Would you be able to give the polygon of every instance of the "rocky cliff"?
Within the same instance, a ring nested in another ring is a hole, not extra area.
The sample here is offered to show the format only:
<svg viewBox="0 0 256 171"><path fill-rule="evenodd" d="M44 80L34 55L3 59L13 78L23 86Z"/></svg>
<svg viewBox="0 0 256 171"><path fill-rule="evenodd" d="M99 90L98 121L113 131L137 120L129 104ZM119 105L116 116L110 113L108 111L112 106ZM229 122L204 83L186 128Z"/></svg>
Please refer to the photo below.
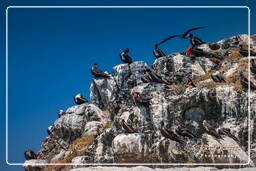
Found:
<svg viewBox="0 0 256 171"><path fill-rule="evenodd" d="M207 56L189 56L186 52L176 53L156 59L150 68L144 61L138 61L131 64L121 64L113 67L112 77L108 78L93 78L90 88L90 96L92 104L86 103L70 107L66 111L62 111L55 123L48 128L49 134L42 143L36 159L26 161L24 166L28 171L37 170L69 170L77 167L81 164L96 163L126 163L147 164L156 163L160 164L191 163L230 164L234 167L241 167L241 165L253 166L256 161L256 134L253 128L256 123L255 119L256 105L256 74L252 73L250 67L256 57L251 55L251 62L246 54L249 45L252 53L256 51L256 36L238 35L217 42L204 44L198 47L205 52ZM70 163L75 165L71 166L56 165L52 166L42 166L36 163ZM158 78L145 81L145 73ZM251 154L249 155L248 146L251 145ZM247 140L250 135L251 143ZM205 121L208 126L203 125Z"/></svg>

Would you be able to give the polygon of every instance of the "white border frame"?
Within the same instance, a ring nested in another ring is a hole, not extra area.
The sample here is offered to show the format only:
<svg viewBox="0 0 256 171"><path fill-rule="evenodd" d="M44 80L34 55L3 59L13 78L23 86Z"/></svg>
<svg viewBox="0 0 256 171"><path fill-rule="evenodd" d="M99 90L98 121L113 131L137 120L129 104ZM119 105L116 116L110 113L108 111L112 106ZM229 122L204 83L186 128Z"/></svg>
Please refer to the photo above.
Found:
<svg viewBox="0 0 256 171"><path fill-rule="evenodd" d="M6 9L6 163L9 165L23 166L25 164L23 163L10 163L8 160L8 106L8 10L12 8L246 8L248 11L248 44L250 44L250 8L247 6L8 6ZM155 165L160 166L238 166L236 165L242 166L249 165L250 163L250 142L251 138L249 133L248 136L248 159L247 163L87 163L83 164L69 163L49 163L45 164L45 163L40 164L40 163L33 164L33 166L40 166L46 165L48 166L53 165L57 165L80 166L139 166L137 165L144 166L151 166ZM251 116L250 105L250 81L249 81L248 98L248 129L250 133L250 120ZM249 56L248 61L250 61L250 46L248 46ZM248 69L250 69L250 64L248 64ZM249 80L250 80L250 71L249 73Z"/></svg>

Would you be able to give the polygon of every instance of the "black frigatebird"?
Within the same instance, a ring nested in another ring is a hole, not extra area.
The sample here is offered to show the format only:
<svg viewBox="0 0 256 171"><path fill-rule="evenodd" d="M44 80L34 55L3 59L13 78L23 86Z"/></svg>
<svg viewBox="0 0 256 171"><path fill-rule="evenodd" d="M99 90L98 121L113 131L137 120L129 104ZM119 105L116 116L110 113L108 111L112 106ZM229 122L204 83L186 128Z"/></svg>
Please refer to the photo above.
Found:
<svg viewBox="0 0 256 171"><path fill-rule="evenodd" d="M208 134L213 136L218 139L221 139L221 137L212 126L207 123L205 119L203 122L203 126Z"/></svg>
<svg viewBox="0 0 256 171"><path fill-rule="evenodd" d="M228 128L220 128L218 131L219 134L221 135L225 135L233 139L237 142L239 142L239 141L232 133L231 135L231 130Z"/></svg>
<svg viewBox="0 0 256 171"><path fill-rule="evenodd" d="M132 62L132 58L128 55L129 51L129 49L127 48L121 53L119 54L121 55L119 55L122 62L125 63L131 64Z"/></svg>
<svg viewBox="0 0 256 171"><path fill-rule="evenodd" d="M165 126L163 121L161 121L160 125L161 123L160 131L161 133L164 137L180 143L184 143L183 142L175 133L171 128L168 128Z"/></svg>
<svg viewBox="0 0 256 171"><path fill-rule="evenodd" d="M74 96L74 100L75 104L79 105L85 103L89 102L87 101L89 100L85 99L80 93Z"/></svg>
<svg viewBox="0 0 256 171"><path fill-rule="evenodd" d="M123 118L122 121L122 126L125 131L125 133L136 133L136 130L130 125L125 122Z"/></svg>
<svg viewBox="0 0 256 171"><path fill-rule="evenodd" d="M155 43L153 53L156 58L160 58L161 57L166 56L164 52L160 49L159 50L158 45L159 44Z"/></svg>
<svg viewBox="0 0 256 171"><path fill-rule="evenodd" d="M94 63L91 69L91 73L97 78L102 78L100 77L105 78L110 78L110 75L104 72L103 72L97 68L97 63Z"/></svg>

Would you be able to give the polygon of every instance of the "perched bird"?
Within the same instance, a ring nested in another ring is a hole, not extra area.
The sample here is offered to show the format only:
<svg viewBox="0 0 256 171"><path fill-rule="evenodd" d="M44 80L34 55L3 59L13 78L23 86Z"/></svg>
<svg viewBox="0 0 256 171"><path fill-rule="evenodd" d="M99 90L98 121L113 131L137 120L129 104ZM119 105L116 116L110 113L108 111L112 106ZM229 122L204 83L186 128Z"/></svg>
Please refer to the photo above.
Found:
<svg viewBox="0 0 256 171"><path fill-rule="evenodd" d="M79 105L84 103L88 103L88 100L84 98L81 94L78 94L74 96L74 100L75 104Z"/></svg>
<svg viewBox="0 0 256 171"><path fill-rule="evenodd" d="M25 159L27 160L36 159L37 157L37 156L34 151L30 150L28 150L24 152Z"/></svg>
<svg viewBox="0 0 256 171"><path fill-rule="evenodd" d="M131 64L132 62L132 58L128 55L129 51L129 49L127 48L121 53L120 54L120 58L123 63L126 63Z"/></svg>
<svg viewBox="0 0 256 171"><path fill-rule="evenodd" d="M177 35L173 35L171 36L170 36L161 41L158 45L160 45L164 43L169 40L173 39L174 38L179 36Z"/></svg>
<svg viewBox="0 0 256 171"><path fill-rule="evenodd" d="M233 139L237 142L239 142L239 140L232 134L231 133L230 129L228 128L220 128L218 131L219 134L221 135L225 135Z"/></svg>
<svg viewBox="0 0 256 171"><path fill-rule="evenodd" d="M175 133L172 129L168 128L165 126L163 121L161 121L160 125L161 123L160 131L161 133L164 137L180 143L184 143L183 142Z"/></svg>
<svg viewBox="0 0 256 171"><path fill-rule="evenodd" d="M159 78L154 76L147 72L142 76L144 77L141 77L142 82L147 83L153 82L160 83L166 83L164 81Z"/></svg>
<svg viewBox="0 0 256 171"><path fill-rule="evenodd" d="M254 60L251 60L251 64L252 64L250 68L251 72L255 74L256 74L256 64Z"/></svg>
<svg viewBox="0 0 256 171"><path fill-rule="evenodd" d="M240 76L240 83L244 88L248 89L249 87L249 82L248 77L247 79L241 71ZM256 90L256 86L252 83L254 82L250 82L250 89L255 90Z"/></svg>
<svg viewBox="0 0 256 171"><path fill-rule="evenodd" d="M125 122L123 118L122 121L122 126L125 131L125 133L136 133L136 130L130 125Z"/></svg>
<svg viewBox="0 0 256 171"><path fill-rule="evenodd" d="M185 127L178 126L175 131L178 135L185 137L194 138L196 137L190 130Z"/></svg>
<svg viewBox="0 0 256 171"><path fill-rule="evenodd" d="M203 122L203 126L208 134L213 136L217 138L217 139L221 139L221 137L212 126L207 123L205 119Z"/></svg>
<svg viewBox="0 0 256 171"><path fill-rule="evenodd" d="M207 54L202 50L197 48L197 46L198 46L205 43L205 42L200 39L201 38L196 37L192 34L189 32L196 30L201 29L206 27L195 27L197 28L192 28L186 31L186 32L181 35L179 35L180 38L185 39L190 39L191 46L189 47L187 51L188 55L200 56L204 56Z"/></svg>
<svg viewBox="0 0 256 171"><path fill-rule="evenodd" d="M192 28L188 30L184 33L181 35L179 35L179 37L185 39L189 38L190 40L191 45L194 47L194 46L198 46L205 43L205 42L200 39L201 38L196 37L192 34L189 32L196 30L201 29L206 27L195 27L197 28Z"/></svg>
<svg viewBox="0 0 256 171"><path fill-rule="evenodd" d="M110 78L110 75L104 72L100 71L97 67L97 63L94 63L92 67L91 72L96 78L102 78L100 77L105 78Z"/></svg>
<svg viewBox="0 0 256 171"><path fill-rule="evenodd" d="M141 93L136 92L134 93L133 94L133 98L135 105L141 104L142 105L148 106L150 103L150 99L151 101L152 97L143 97L139 94Z"/></svg>
<svg viewBox="0 0 256 171"><path fill-rule="evenodd" d="M213 80L215 82L226 82L223 76L223 74L222 76L219 72L215 72L217 73L211 74L212 81Z"/></svg>
<svg viewBox="0 0 256 171"><path fill-rule="evenodd" d="M243 57L248 57L249 55L248 51L249 53L248 49L240 49L239 52ZM256 53L250 50L250 56L256 56Z"/></svg>
<svg viewBox="0 0 256 171"><path fill-rule="evenodd" d="M155 47L153 51L153 53L156 58L160 58L161 57L166 56L162 50L158 48L158 44L156 42Z"/></svg>
<svg viewBox="0 0 256 171"><path fill-rule="evenodd" d="M198 48L194 46L189 46L188 50L187 48L187 53L190 57L191 56L193 55L198 57L205 56L205 57L209 55L201 49Z"/></svg>
<svg viewBox="0 0 256 171"><path fill-rule="evenodd" d="M184 39L185 38L189 38L189 33L192 31L200 29L205 28L205 26L203 27L198 27L192 28L188 30L184 33L181 35L179 35L179 37Z"/></svg>
<svg viewBox="0 0 256 171"><path fill-rule="evenodd" d="M190 42L193 47L201 45L205 43L205 42L200 39L201 38L196 37L192 34L189 34L189 36Z"/></svg>
<svg viewBox="0 0 256 171"><path fill-rule="evenodd" d="M146 68L146 72L144 76L145 76L145 80L149 81L150 82L164 83L168 84L163 80L162 79L153 69L152 69L148 67Z"/></svg>

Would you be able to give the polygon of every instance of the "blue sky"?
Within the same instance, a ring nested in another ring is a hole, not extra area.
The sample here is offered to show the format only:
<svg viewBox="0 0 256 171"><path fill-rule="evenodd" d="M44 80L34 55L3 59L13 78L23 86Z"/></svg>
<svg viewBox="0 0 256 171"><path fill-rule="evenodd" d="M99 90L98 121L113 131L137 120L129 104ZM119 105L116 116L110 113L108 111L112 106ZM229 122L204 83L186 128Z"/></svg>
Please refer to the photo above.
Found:
<svg viewBox="0 0 256 171"><path fill-rule="evenodd" d="M102 70L106 70L111 73L112 67L120 63L118 54L125 48L130 48L130 53L135 61L143 60L150 66L154 60L152 52L154 43L161 40L167 36L181 33L190 27L205 26L209 27L193 33L208 42L215 41L238 34L247 33L247 9L9 9L9 50L9 162L15 163L24 161L23 152L27 149L38 150L43 139L46 135L46 130L57 118L57 111L74 105L72 96L80 92L89 99L89 88L91 80L90 67L93 62L97 62ZM228 1L213 4L200 1L180 4L177 0L167 3L163 1L143 1L115 3L111 1L93 2L87 1L83 3L71 3L67 0L57 4L56 1L38 1L34 2L26 1L19 3L15 1L7 1L1 5L2 16L4 20L5 14L4 9L9 5L247 5L251 7L252 13L251 33L255 35L255 5L241 1L236 2ZM5 44L1 45L1 65L0 69L1 85L1 109L1 135L4 135L5 107L5 65ZM176 39L165 44L161 47L167 54L183 50L188 47L189 41ZM1 142L1 161L4 161L4 137ZM13 167L5 165L4 170L21 170L21 167ZM3 20L1 26L2 36L4 36L4 25Z"/></svg>

